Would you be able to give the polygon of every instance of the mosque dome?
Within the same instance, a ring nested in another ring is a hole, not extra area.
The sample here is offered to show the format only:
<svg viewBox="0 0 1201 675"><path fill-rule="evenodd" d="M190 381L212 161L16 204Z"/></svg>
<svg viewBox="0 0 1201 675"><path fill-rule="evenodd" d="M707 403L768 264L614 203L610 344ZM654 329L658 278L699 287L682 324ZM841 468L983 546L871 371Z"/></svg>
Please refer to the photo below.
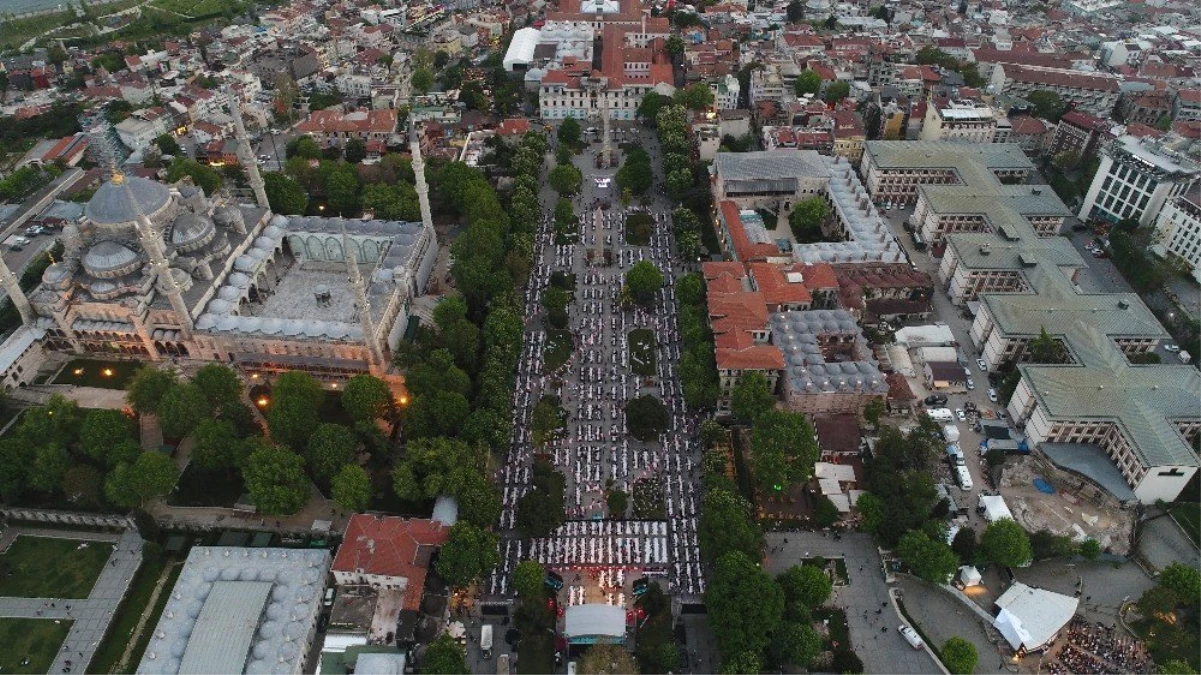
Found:
<svg viewBox="0 0 1201 675"><path fill-rule="evenodd" d="M71 276L71 271L62 262L56 262L47 267L42 276L42 282L48 286L57 287Z"/></svg>
<svg viewBox="0 0 1201 675"><path fill-rule="evenodd" d="M170 202L171 197L168 187L160 183L136 176L126 176L118 183L109 180L101 185L85 207L85 214L92 222L103 225L114 225L135 221L139 214L150 216L157 213Z"/></svg>
<svg viewBox="0 0 1201 675"><path fill-rule="evenodd" d="M215 234L214 223L207 218L188 212L184 212L175 219L171 237L171 243L183 252L189 252L209 242Z"/></svg>
<svg viewBox="0 0 1201 675"><path fill-rule="evenodd" d="M91 275L98 278L108 278L125 275L133 271L140 263L139 254L122 244L111 240L103 240L93 245L84 256L82 262L85 270Z"/></svg>

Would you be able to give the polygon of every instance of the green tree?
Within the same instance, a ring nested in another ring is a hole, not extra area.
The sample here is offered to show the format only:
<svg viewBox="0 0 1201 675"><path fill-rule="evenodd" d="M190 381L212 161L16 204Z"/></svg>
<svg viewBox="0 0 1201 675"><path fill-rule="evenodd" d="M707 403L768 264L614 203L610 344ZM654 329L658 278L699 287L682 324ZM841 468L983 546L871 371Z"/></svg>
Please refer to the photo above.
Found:
<svg viewBox="0 0 1201 675"><path fill-rule="evenodd" d="M348 163L357 164L366 158L367 151L365 142L358 138L351 138L347 140L343 150L343 156Z"/></svg>
<svg viewBox="0 0 1201 675"><path fill-rule="evenodd" d="M767 646L771 635L780 624L784 608L784 593L775 582L760 566L757 561L736 550L717 558L710 583L704 597L710 624L714 630L722 654L733 654L744 651L759 655Z"/></svg>
<svg viewBox="0 0 1201 675"><path fill-rule="evenodd" d="M340 402L344 410L357 422L368 422L387 417L393 412L393 399L391 391L386 383L373 376L364 374L352 377L347 383L341 395Z"/></svg>
<svg viewBox="0 0 1201 675"><path fill-rule="evenodd" d="M674 98L676 104L681 105L690 110L697 111L705 110L713 105L715 96L713 92L706 83L698 82L677 91Z"/></svg>
<svg viewBox="0 0 1201 675"><path fill-rule="evenodd" d="M884 521L884 503L881 498L869 492L860 495L855 505L860 514L862 530L871 533L875 533Z"/></svg>
<svg viewBox="0 0 1201 675"><path fill-rule="evenodd" d="M706 560L715 560L730 552L740 552L753 559L759 559L763 541L763 535L753 517L752 505L733 489L714 488L705 490L698 526L698 538L702 554Z"/></svg>
<svg viewBox="0 0 1201 675"><path fill-rule="evenodd" d="M495 568L500 562L497 535L465 522L458 522L450 529L446 543L442 545L435 567L442 578L451 586L457 588L465 588Z"/></svg>
<svg viewBox="0 0 1201 675"><path fill-rule="evenodd" d="M1034 558L1029 536L1023 527L1011 519L1001 519L990 524L981 536L979 551L984 560L1007 567L1019 566L1029 562Z"/></svg>
<svg viewBox="0 0 1201 675"><path fill-rule="evenodd" d="M820 527L824 528L829 527L841 520L842 515L835 504L827 496L821 495L817 498L813 514L814 522Z"/></svg>
<svg viewBox="0 0 1201 675"><path fill-rule="evenodd" d="M108 476L105 483L105 493L108 500L114 504L128 508L140 507L150 500L164 497L171 492L179 478L179 472L172 458L167 454L155 451L147 451L139 455L133 464L123 463L117 466Z"/></svg>
<svg viewBox="0 0 1201 675"><path fill-rule="evenodd" d="M646 308L653 305L655 296L663 285L663 275L657 266L649 261L640 261L632 266L625 274L625 288L638 303Z"/></svg>
<svg viewBox="0 0 1201 675"><path fill-rule="evenodd" d="M657 397L648 394L640 396L627 402L625 406L626 423L628 432L637 439L647 442L656 440L660 434L664 433L670 423L670 414L665 405Z"/></svg>
<svg viewBox="0 0 1201 675"><path fill-rule="evenodd" d="M260 513L273 516L293 514L300 510L309 498L309 483L304 471L304 459L299 455L285 448L259 441L247 460L243 472L243 477L250 499Z"/></svg>
<svg viewBox="0 0 1201 675"><path fill-rule="evenodd" d="M537 606L545 596L544 586L546 573L542 565L535 560L528 559L520 562L514 569L514 588L518 597L526 607Z"/></svg>
<svg viewBox="0 0 1201 675"><path fill-rule="evenodd" d="M732 416L740 423L749 425L762 414L774 408L776 403L776 398L770 388L767 380L763 373L758 371L751 371L742 375L732 390L730 399Z"/></svg>
<svg viewBox="0 0 1201 675"><path fill-rule="evenodd" d="M194 443L191 455L191 463L205 471L230 471L240 466L245 461L248 445L238 435L237 430L232 422L214 419L204 419L193 430Z"/></svg>
<svg viewBox="0 0 1201 675"><path fill-rule="evenodd" d="M814 435L813 427L802 413L771 409L762 413L756 418L751 437L751 449L754 460L754 474L761 488L766 491L779 491L786 487L806 480L812 476L814 465L820 453Z"/></svg>
<svg viewBox="0 0 1201 675"><path fill-rule="evenodd" d="M80 434L80 445L83 452L94 459L112 466L117 464L109 459L115 449L134 440L132 421L119 410L103 409L94 409L89 411L84 419Z"/></svg>
<svg viewBox="0 0 1201 675"><path fill-rule="evenodd" d="M881 418L885 411L885 405L884 398L874 398L868 403L863 412L864 420L874 427L878 426Z"/></svg>
<svg viewBox="0 0 1201 675"><path fill-rule="evenodd" d="M795 84L795 92L798 97L808 94L815 94L819 93L822 85L822 79L820 75L812 70L806 70L797 77Z"/></svg>
<svg viewBox="0 0 1201 675"><path fill-rule="evenodd" d="M932 539L922 530L911 530L902 536L897 547L897 552L901 560L915 576L935 584L946 584L957 569L959 562L953 551L945 542Z"/></svg>
<svg viewBox="0 0 1201 675"><path fill-rule="evenodd" d="M840 80L831 83L826 87L825 98L827 102L832 104L837 103L846 98L850 93L850 83Z"/></svg>
<svg viewBox="0 0 1201 675"><path fill-rule="evenodd" d="M287 144L285 151L286 158L290 159L294 157L299 157L305 159L318 159L322 157L321 148L314 138L303 134Z"/></svg>
<svg viewBox="0 0 1201 675"><path fill-rule="evenodd" d="M299 215L304 213L308 204L308 195L302 185L295 179L283 172L269 172L264 175L265 189L272 212L289 215Z"/></svg>
<svg viewBox="0 0 1201 675"><path fill-rule="evenodd" d="M71 466L72 462L70 454L64 446L53 442L37 448L33 455L33 462L27 474L29 485L35 489L44 492L53 492L60 489L65 473Z"/></svg>
<svg viewBox="0 0 1201 675"><path fill-rule="evenodd" d="M648 92L643 98L636 111L635 115L646 122L652 122L656 121L659 110L672 102L671 97L665 96L655 92Z"/></svg>
<svg viewBox="0 0 1201 675"><path fill-rule="evenodd" d="M1060 364L1066 361L1067 353L1062 343L1057 339L1049 334L1044 326L1041 326L1039 336L1029 341L1027 348L1032 362L1039 364Z"/></svg>
<svg viewBox="0 0 1201 675"><path fill-rule="evenodd" d="M1063 101L1059 95L1053 91L1049 90L1036 90L1024 97L1034 106L1034 112L1037 117L1056 122L1063 113L1066 107Z"/></svg>
<svg viewBox="0 0 1201 675"><path fill-rule="evenodd" d="M1089 538L1080 544L1079 549L1080 555L1088 560L1095 560L1098 558L1102 551L1100 544L1095 539Z"/></svg>
<svg viewBox="0 0 1201 675"><path fill-rule="evenodd" d="M815 196L803 200L795 204L789 219L790 226L797 241L801 243L812 243L824 241L825 237L822 226L830 216L831 210L829 205L821 196Z"/></svg>
<svg viewBox="0 0 1201 675"><path fill-rule="evenodd" d="M333 478L331 482L331 491L334 502L341 508L351 512L361 512L366 510L370 503L372 495L372 489L370 477L364 468L355 464L345 464Z"/></svg>
<svg viewBox="0 0 1201 675"><path fill-rule="evenodd" d="M804 668L815 658L822 648L822 638L810 625L803 623L786 622L780 625L774 632L768 647L768 652L774 662L781 664L791 664Z"/></svg>
<svg viewBox="0 0 1201 675"><path fill-rule="evenodd" d="M803 20L805 16L805 6L802 0L791 0L786 9L787 19L789 23L797 23Z"/></svg>
<svg viewBox="0 0 1201 675"><path fill-rule="evenodd" d="M685 48L685 44L682 38L677 35L670 35L666 41L664 47L665 51L674 58L678 58L683 55Z"/></svg>
<svg viewBox="0 0 1201 675"><path fill-rule="evenodd" d="M159 150L163 155L178 156L182 154L182 150L173 137L168 134L162 134L155 139L155 144Z"/></svg>
<svg viewBox="0 0 1201 675"><path fill-rule="evenodd" d="M1171 659L1159 665L1157 672L1161 675L1197 675L1197 670L1190 665L1187 661L1180 659Z"/></svg>
<svg viewBox="0 0 1201 675"><path fill-rule="evenodd" d="M343 466L349 465L355 462L358 445L358 438L352 430L342 425L330 423L321 423L317 427L307 443L306 457L310 471L316 480L323 484L339 473Z"/></svg>
<svg viewBox="0 0 1201 675"><path fill-rule="evenodd" d="M158 407L158 415L164 436L170 438L183 438L189 435L200 422L212 416L212 409L203 391L194 382L174 385L165 394Z"/></svg>
<svg viewBox="0 0 1201 675"><path fill-rule="evenodd" d="M153 414L157 412L159 404L167 392L177 383L177 374L173 371L163 370L153 366L145 365L134 372L126 387L126 401L137 414Z"/></svg>
<svg viewBox="0 0 1201 675"><path fill-rule="evenodd" d="M213 363L200 367L192 378L192 382L201 390L211 407L215 410L225 410L236 406L242 403L243 385L241 380L234 370L222 364Z"/></svg>
<svg viewBox="0 0 1201 675"><path fill-rule="evenodd" d="M613 490L607 495L606 502L610 517L620 518L624 518L629 502L628 494L620 490Z"/></svg>
<svg viewBox="0 0 1201 675"><path fill-rule="evenodd" d="M272 438L277 442L294 449L303 450L309 438L320 422L319 410L324 397L324 392L319 382L308 374L294 371L284 373L278 377L272 389L271 403L266 416Z"/></svg>
<svg viewBox="0 0 1201 675"><path fill-rule="evenodd" d="M720 672L723 675L740 675L748 673L759 673L763 672L762 658L759 653L747 650L726 654L723 649Z"/></svg>
<svg viewBox="0 0 1201 675"><path fill-rule="evenodd" d="M976 533L973 528L964 526L957 532L952 541L952 549L964 564L971 564L976 560L977 540Z"/></svg>
<svg viewBox="0 0 1201 675"><path fill-rule="evenodd" d="M785 603L785 615L791 620L799 620L797 617L806 615L799 610L811 610L822 606L829 598L832 592L832 581L825 571L814 565L794 565L775 578L784 593Z"/></svg>
<svg viewBox="0 0 1201 675"><path fill-rule="evenodd" d="M561 195L573 195L579 192L582 182L582 175L579 169L570 164L560 164L550 171L548 177L548 181L552 188Z"/></svg>
<svg viewBox="0 0 1201 675"><path fill-rule="evenodd" d="M332 210L339 215L346 216L354 214L359 209L359 194L360 184L356 175L353 171L336 170L329 173L323 182L323 188Z"/></svg>
<svg viewBox="0 0 1201 675"><path fill-rule="evenodd" d="M560 125L556 133L558 139L561 144L568 146L574 146L580 143L582 131L580 124L575 118L566 118Z"/></svg>
<svg viewBox="0 0 1201 675"><path fill-rule="evenodd" d="M428 645L421 657L420 674L425 675L469 675L471 671L466 664L464 649L447 633L442 633Z"/></svg>
<svg viewBox="0 0 1201 675"><path fill-rule="evenodd" d="M402 182L394 184L375 183L364 186L360 198L360 202L363 209L372 209L376 218L392 220L417 221L421 219L419 200L414 186L406 182Z"/></svg>
<svg viewBox="0 0 1201 675"><path fill-rule="evenodd" d="M1201 600L1201 572L1194 567L1177 562L1173 562L1160 571L1157 582L1159 586L1167 589L1173 593L1179 605L1195 608Z"/></svg>
<svg viewBox="0 0 1201 675"><path fill-rule="evenodd" d="M967 675L974 672L978 661L977 651L974 644L962 638L956 636L948 639L943 645L940 652L942 662L953 675Z"/></svg>
<svg viewBox="0 0 1201 675"><path fill-rule="evenodd" d="M432 87L434 83L434 75L430 70L423 68L419 68L413 72L410 81L410 86L420 94L426 94Z"/></svg>
<svg viewBox="0 0 1201 675"><path fill-rule="evenodd" d="M168 182L174 183L186 177L190 177L195 185L203 190L206 195L213 195L219 190L222 184L221 175L215 170L192 159L176 158L168 168L167 178Z"/></svg>
<svg viewBox="0 0 1201 675"><path fill-rule="evenodd" d="M666 175L665 184L669 198L677 202L683 199L687 193L693 186L693 178L691 170L686 168L681 168L672 171Z"/></svg>

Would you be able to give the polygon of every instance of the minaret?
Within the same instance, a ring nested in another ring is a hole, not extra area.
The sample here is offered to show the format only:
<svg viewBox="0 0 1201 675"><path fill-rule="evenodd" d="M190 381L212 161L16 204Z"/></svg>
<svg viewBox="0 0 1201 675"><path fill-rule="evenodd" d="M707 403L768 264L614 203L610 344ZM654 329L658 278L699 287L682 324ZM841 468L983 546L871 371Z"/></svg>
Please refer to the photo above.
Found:
<svg viewBox="0 0 1201 675"><path fill-rule="evenodd" d="M604 241L603 214L602 209L598 206L594 212L594 230L596 233L596 265L600 266L604 266L604 258L605 246Z"/></svg>
<svg viewBox="0 0 1201 675"><path fill-rule="evenodd" d="M366 291L366 286L359 269L357 258L346 231L345 221L342 221L342 246L348 274L348 280L354 293L360 321L363 329L365 342L367 347L370 367L373 372L382 371L384 362L383 356L376 339L374 322L372 318L370 303Z"/></svg>
<svg viewBox="0 0 1201 675"><path fill-rule="evenodd" d="M603 136L602 155L603 167L608 168L612 166L612 155L610 125L610 110L606 93L605 104L602 109L602 130Z"/></svg>
<svg viewBox="0 0 1201 675"><path fill-rule="evenodd" d="M123 187L136 213L136 229L140 243L150 258L150 265L157 280L156 287L166 295L179 322L183 339L190 340L192 335L193 323L191 316L165 254L165 247L161 235L141 209L135 197L125 180L123 173L114 167L111 182L114 186Z"/></svg>
<svg viewBox="0 0 1201 675"><path fill-rule="evenodd" d="M0 285L18 311L24 325L31 325L35 318L28 298L20 286L17 278L0 256Z"/></svg>
<svg viewBox="0 0 1201 675"><path fill-rule="evenodd" d="M429 198L429 190L425 174L425 164L421 154L419 137L417 131L417 123L411 123L410 142L412 157L412 166L415 176L415 185L418 198L423 227L427 234L431 245L437 240L432 221L432 215Z"/></svg>
<svg viewBox="0 0 1201 675"><path fill-rule="evenodd" d="M263 179L251 148L251 144L245 128L241 112L241 104L232 87L226 87L229 107L234 120L236 138L238 142L237 155L239 162L245 170L259 207L265 209L270 209Z"/></svg>

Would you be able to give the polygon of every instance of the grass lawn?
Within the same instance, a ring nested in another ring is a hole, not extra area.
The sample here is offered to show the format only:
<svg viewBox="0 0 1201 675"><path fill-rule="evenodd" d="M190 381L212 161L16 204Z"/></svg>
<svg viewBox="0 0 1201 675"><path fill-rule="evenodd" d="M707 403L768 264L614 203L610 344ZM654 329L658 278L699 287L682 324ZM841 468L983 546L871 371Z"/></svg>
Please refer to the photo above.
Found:
<svg viewBox="0 0 1201 675"><path fill-rule="evenodd" d="M1196 503L1178 503L1171 506L1170 511L1172 516L1195 545L1201 543L1201 507Z"/></svg>
<svg viewBox="0 0 1201 675"><path fill-rule="evenodd" d="M649 329L637 329L629 332L630 358L630 366L635 374L643 376L651 376L655 374L656 368L655 340L653 331Z"/></svg>
<svg viewBox="0 0 1201 675"><path fill-rule="evenodd" d="M175 506L198 507L232 507L245 491L244 483L238 475L231 476L221 471L211 472L189 465L182 475L175 489L168 497L168 504Z"/></svg>
<svg viewBox="0 0 1201 675"><path fill-rule="evenodd" d="M76 359L68 363L51 383L58 384L68 384L109 389L124 389L127 382L136 370L141 367L141 363L130 361L107 361L84 359Z"/></svg>
<svg viewBox="0 0 1201 675"><path fill-rule="evenodd" d="M130 641L142 614L149 603L155 587L169 560L166 556L160 555L153 556L144 554L144 559L127 593L118 608L109 627L107 634L88 665L87 672L108 673L116 666ZM171 586L165 586L161 593L165 595L170 595ZM148 623L146 630L153 630L155 624Z"/></svg>
<svg viewBox="0 0 1201 675"><path fill-rule="evenodd" d="M69 630L72 622L64 620L24 619L0 618L0 673L47 673ZM29 663L22 666L22 662L28 656Z"/></svg>
<svg viewBox="0 0 1201 675"><path fill-rule="evenodd" d="M571 331L563 329L552 329L548 334L548 339L544 350L544 369L546 373L553 373L565 365L570 358L574 348L574 338Z"/></svg>
<svg viewBox="0 0 1201 675"><path fill-rule="evenodd" d="M113 544L105 542L88 542L86 548L81 548L78 540L19 536L0 558L0 597L86 598L113 550Z"/></svg>
<svg viewBox="0 0 1201 675"><path fill-rule="evenodd" d="M227 8L240 8L241 3L236 0L155 0L152 5L163 10L171 11L191 17L200 17L220 12Z"/></svg>
<svg viewBox="0 0 1201 675"><path fill-rule="evenodd" d="M48 13L26 18L0 22L0 49L6 50L18 47L26 41L39 35L53 28L64 25L74 20L75 16L73 10L68 12Z"/></svg>
<svg viewBox="0 0 1201 675"><path fill-rule="evenodd" d="M127 663L125 668L120 671L123 673L134 673L151 638L167 603L171 597L169 590L174 587L183 569L183 564L175 564L165 584L165 590L159 594L153 609L140 635ZM95 672L96 668L89 668L89 672Z"/></svg>
<svg viewBox="0 0 1201 675"><path fill-rule="evenodd" d="M645 246L649 244L650 237L653 232L654 226L654 219L650 214L639 212L627 215L625 223L625 238L626 244L636 246Z"/></svg>

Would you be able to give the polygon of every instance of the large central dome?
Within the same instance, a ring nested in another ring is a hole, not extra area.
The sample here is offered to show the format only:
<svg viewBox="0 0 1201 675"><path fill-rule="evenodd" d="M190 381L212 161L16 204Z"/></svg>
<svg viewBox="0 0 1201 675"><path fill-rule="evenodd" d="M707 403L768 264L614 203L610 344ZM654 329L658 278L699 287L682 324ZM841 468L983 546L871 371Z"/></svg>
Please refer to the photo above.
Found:
<svg viewBox="0 0 1201 675"><path fill-rule="evenodd" d="M114 225L135 221L139 214L150 216L158 212L170 202L170 190L163 184L136 176L125 176L122 185L106 180L89 201L84 212L92 222L103 225Z"/></svg>

